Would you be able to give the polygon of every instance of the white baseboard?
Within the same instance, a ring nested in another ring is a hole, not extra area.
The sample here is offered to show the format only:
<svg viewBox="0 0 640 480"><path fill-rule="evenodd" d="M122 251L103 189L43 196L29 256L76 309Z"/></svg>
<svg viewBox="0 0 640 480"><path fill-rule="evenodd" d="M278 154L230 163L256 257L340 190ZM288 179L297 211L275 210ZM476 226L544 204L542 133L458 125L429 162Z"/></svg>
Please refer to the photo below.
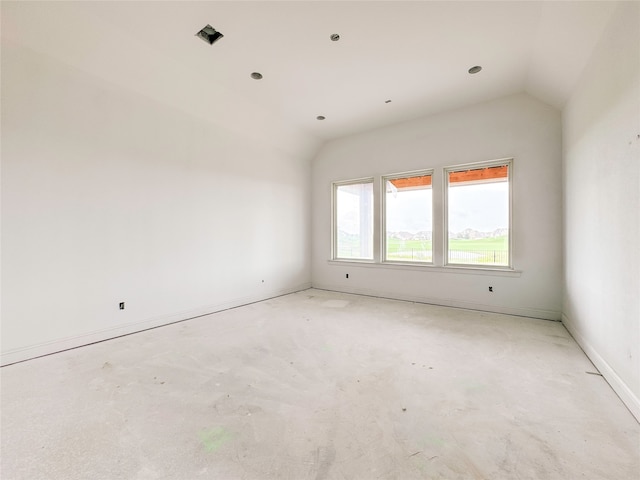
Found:
<svg viewBox="0 0 640 480"><path fill-rule="evenodd" d="M567 316L563 313L562 318L563 324L607 382L638 421L640 423L640 398L634 394L623 380L616 373L607 362L582 335Z"/></svg>
<svg viewBox="0 0 640 480"><path fill-rule="evenodd" d="M19 362L62 351L150 329L233 308L311 288L310 282L294 287L266 292L261 294L237 298L220 303L204 306L191 310L147 319L111 328L89 332L74 336L3 352L0 358L0 366L4 366Z"/></svg>
<svg viewBox="0 0 640 480"><path fill-rule="evenodd" d="M541 309L513 307L483 304L450 299L432 298L420 296L382 292L378 292L374 290L333 285L325 284L315 284L311 287L317 289L370 296L421 303L459 308L497 313L556 321L560 321L561 317L561 312Z"/></svg>

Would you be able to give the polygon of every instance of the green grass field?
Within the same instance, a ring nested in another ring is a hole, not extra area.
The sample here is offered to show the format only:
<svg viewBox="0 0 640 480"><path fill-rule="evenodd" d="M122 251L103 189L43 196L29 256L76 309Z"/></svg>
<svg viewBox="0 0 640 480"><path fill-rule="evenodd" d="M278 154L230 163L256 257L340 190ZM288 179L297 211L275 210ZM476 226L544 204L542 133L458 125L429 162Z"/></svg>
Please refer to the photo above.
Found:
<svg viewBox="0 0 640 480"><path fill-rule="evenodd" d="M491 250L507 252L508 250L508 239L505 235L500 237L497 237L473 240L457 239L451 239L449 248L450 250L471 251L479 250L480 251Z"/></svg>
<svg viewBox="0 0 640 480"><path fill-rule="evenodd" d="M508 240L506 236L489 238L472 240L458 239L451 239L449 246L449 250L469 251L473 251L477 250L482 251L487 250L508 251ZM410 240L405 241L398 239L392 238L386 241L390 252L411 249L431 250L432 246L432 241Z"/></svg>
<svg viewBox="0 0 640 480"><path fill-rule="evenodd" d="M508 240L507 236L472 240L458 239L451 239L449 245L449 262L463 264L504 265L508 265ZM392 238L387 241L387 260L409 260L431 262L432 258L432 241L404 240Z"/></svg>
<svg viewBox="0 0 640 480"><path fill-rule="evenodd" d="M489 238L472 240L458 239L451 239L449 246L449 263L495 265L508 265L508 237L502 236ZM432 241L420 240L402 240L390 237L387 241L387 260L408 260L428 262L432 262ZM339 257L347 258L359 256L359 245L356 239L343 239L340 243Z"/></svg>

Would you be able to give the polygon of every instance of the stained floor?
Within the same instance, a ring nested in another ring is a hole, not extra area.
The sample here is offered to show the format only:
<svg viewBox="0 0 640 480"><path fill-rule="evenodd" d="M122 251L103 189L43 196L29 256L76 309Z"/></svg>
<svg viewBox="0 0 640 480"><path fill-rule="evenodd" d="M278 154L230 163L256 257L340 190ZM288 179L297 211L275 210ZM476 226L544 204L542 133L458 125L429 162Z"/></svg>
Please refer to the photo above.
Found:
<svg viewBox="0 0 640 480"><path fill-rule="evenodd" d="M560 323L308 289L282 297L2 368L2 479L449 479L640 479L640 426Z"/></svg>

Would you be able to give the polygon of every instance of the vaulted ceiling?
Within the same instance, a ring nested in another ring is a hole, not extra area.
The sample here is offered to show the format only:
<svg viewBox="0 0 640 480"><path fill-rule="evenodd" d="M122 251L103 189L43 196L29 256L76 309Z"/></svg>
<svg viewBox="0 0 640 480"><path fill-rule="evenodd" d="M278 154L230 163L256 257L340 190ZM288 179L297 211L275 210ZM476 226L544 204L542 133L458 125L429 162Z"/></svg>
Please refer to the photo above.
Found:
<svg viewBox="0 0 640 480"><path fill-rule="evenodd" d="M165 102L199 116L241 124L249 116L260 116L263 122L279 123L321 141L523 91L561 109L583 70L617 2L545 1L526 2L448 1L233 1L45 2L2 2L2 37L105 80ZM211 46L195 34L208 23L225 36ZM478 64L483 71L472 75L467 71ZM251 72L261 72L262 80L251 79ZM339 42L330 40L331 34L340 34Z"/></svg>

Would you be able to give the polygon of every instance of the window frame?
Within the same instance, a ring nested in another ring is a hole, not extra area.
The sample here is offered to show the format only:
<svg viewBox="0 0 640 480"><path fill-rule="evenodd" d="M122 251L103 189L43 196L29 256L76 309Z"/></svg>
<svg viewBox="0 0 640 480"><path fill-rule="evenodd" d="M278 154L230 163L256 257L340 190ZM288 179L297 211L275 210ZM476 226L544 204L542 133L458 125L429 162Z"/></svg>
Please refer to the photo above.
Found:
<svg viewBox="0 0 640 480"><path fill-rule="evenodd" d="M362 178L332 182L331 201L331 257L332 261L345 262L370 263L375 263L376 259L376 247L375 238L376 214L375 177L364 177ZM338 232L337 220L337 192L339 187L367 183L371 183L372 187L372 236L371 240L372 248L372 258L352 258L338 257L338 240L337 236Z"/></svg>
<svg viewBox="0 0 640 480"><path fill-rule="evenodd" d="M434 244L435 228L434 175L434 168L424 169L385 175L380 176L380 200L381 204L380 227L380 253L381 263L403 265L430 266L434 266ZM387 238L386 225L387 219L386 182L394 179L423 176L431 176L431 193L432 197L431 204L431 262L426 262L418 261L390 259L387 258Z"/></svg>
<svg viewBox="0 0 640 480"><path fill-rule="evenodd" d="M443 230L442 234L443 240L443 266L453 268L464 268L486 270L514 270L513 257L513 161L512 157L488 161L461 164L455 165L443 168ZM471 264L453 263L449 262L449 240L448 236L449 230L449 174L455 172L485 168L496 167L498 166L507 166L508 175L507 180L509 186L508 209L509 207L508 222L508 265L491 265Z"/></svg>

